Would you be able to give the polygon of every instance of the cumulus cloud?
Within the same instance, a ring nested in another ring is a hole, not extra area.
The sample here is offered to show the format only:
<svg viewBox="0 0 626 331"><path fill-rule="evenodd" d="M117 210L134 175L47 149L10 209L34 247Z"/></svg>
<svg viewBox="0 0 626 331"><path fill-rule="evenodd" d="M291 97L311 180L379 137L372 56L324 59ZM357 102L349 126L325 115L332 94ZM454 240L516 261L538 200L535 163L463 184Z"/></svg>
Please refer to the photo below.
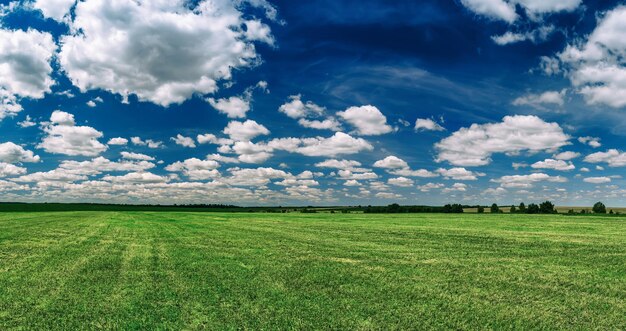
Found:
<svg viewBox="0 0 626 331"><path fill-rule="evenodd" d="M279 111L291 118L296 119L304 118L312 116L319 116L325 114L325 108L321 107L310 101L307 101L305 104L301 99L301 95L294 95L289 97L289 101L279 107Z"/></svg>
<svg viewBox="0 0 626 331"><path fill-rule="evenodd" d="M384 159L375 162L373 166L379 168L387 169L389 173L394 175L408 177L420 177L424 178L435 177L439 176L438 174L424 169L415 170L411 170L407 162L395 156L389 156Z"/></svg>
<svg viewBox="0 0 626 331"><path fill-rule="evenodd" d="M502 35L494 36L491 37L493 41L497 44L501 46L512 44L524 41L530 41L534 43L542 42L548 39L548 38L555 30L554 26L543 26L536 29L530 31L524 32L514 32L508 31Z"/></svg>
<svg viewBox="0 0 626 331"><path fill-rule="evenodd" d="M566 151L554 155L553 157L554 159L568 161L579 157L581 154L577 152L567 151Z"/></svg>
<svg viewBox="0 0 626 331"><path fill-rule="evenodd" d="M299 138L280 138L271 140L265 145L266 151L281 150L308 156L320 156L335 157L339 155L355 154L360 152L373 150L373 146L368 142L361 138L355 138L343 132L337 132L332 136L327 138L323 137Z"/></svg>
<svg viewBox="0 0 626 331"><path fill-rule="evenodd" d="M168 177L161 176L148 172L133 172L123 175L119 176L115 176L109 175L103 177L102 180L111 182L116 183L136 184L147 183L164 183L170 180Z"/></svg>
<svg viewBox="0 0 626 331"><path fill-rule="evenodd" d="M17 166L13 164L8 163L0 162L0 177L16 176L25 174L27 171L27 169L22 167Z"/></svg>
<svg viewBox="0 0 626 331"><path fill-rule="evenodd" d="M231 121L223 131L223 133L229 136L232 140L237 141L249 141L261 135L267 135L271 132L264 126L252 120L246 120L245 122Z"/></svg>
<svg viewBox="0 0 626 331"><path fill-rule="evenodd" d="M516 12L516 5L521 6L529 17L534 20L539 20L543 15L553 13L565 11L572 11L579 7L583 0L461 0L461 3L467 8L476 14L496 20L501 20L511 24L518 20L519 16Z"/></svg>
<svg viewBox="0 0 626 331"><path fill-rule="evenodd" d="M421 192L429 192L432 190L441 189L445 187L445 185L440 183L426 183L428 184L421 185L417 187Z"/></svg>
<svg viewBox="0 0 626 331"><path fill-rule="evenodd" d="M396 178L391 178L388 180L388 184L391 185L401 187L411 187L414 185L414 181L412 179L404 177L398 177Z"/></svg>
<svg viewBox="0 0 626 331"><path fill-rule="evenodd" d="M203 180L215 178L221 174L216 170L219 166L219 163L213 160L201 160L196 158L192 158L181 162L177 162L170 165L165 168L167 171L174 172L182 172L186 176L193 180Z"/></svg>
<svg viewBox="0 0 626 331"><path fill-rule="evenodd" d="M146 161L153 161L156 159L155 158L148 155L142 154L141 153L125 152L125 151L120 153L123 159L133 160Z"/></svg>
<svg viewBox="0 0 626 331"><path fill-rule="evenodd" d="M245 118L247 113L250 109L250 101L240 97L234 96L233 97L218 99L211 98L207 99L210 105L221 113L227 115L228 118Z"/></svg>
<svg viewBox="0 0 626 331"><path fill-rule="evenodd" d="M446 130L442 126L431 119L417 119L415 125L415 130L418 131L444 131Z"/></svg>
<svg viewBox="0 0 626 331"><path fill-rule="evenodd" d="M40 157L34 154L32 151L26 150L22 147L11 142L0 143L0 162L5 163L23 163L21 162L35 163L40 161Z"/></svg>
<svg viewBox="0 0 626 331"><path fill-rule="evenodd" d="M238 7L258 1L201 1L194 5L182 0L166 1L138 0L91 0L77 2L75 9L75 18L70 22L71 34L61 38L60 64L74 85L82 90L103 89L120 95L126 100L129 95L133 94L143 101L148 101L164 106L181 103L195 94L208 94L217 91L217 82L232 79L232 71L255 66L260 60L255 48L255 42L272 44L273 40L268 26L257 19L245 19Z"/></svg>
<svg viewBox="0 0 626 331"><path fill-rule="evenodd" d="M626 51L626 43L622 37L626 27L626 6L619 6L600 17L594 31L588 36L584 42L579 42L569 45L559 54L558 58L567 69L566 73L575 89L585 97L587 103L593 105L605 105L616 108L626 107L626 70L625 63Z"/></svg>
<svg viewBox="0 0 626 331"><path fill-rule="evenodd" d="M512 24L519 16L516 14L514 5L510 3L503 0L461 0L461 3L467 8L476 14L488 17L492 19L502 20Z"/></svg>
<svg viewBox="0 0 626 331"><path fill-rule="evenodd" d="M36 125L37 123L36 124L28 114L23 121L17 123L19 127L24 128L32 127Z"/></svg>
<svg viewBox="0 0 626 331"><path fill-rule="evenodd" d="M548 169L562 171L566 171L573 170L576 168L571 162L567 162L563 160L547 159L543 160L545 161L538 161L530 166L534 169Z"/></svg>
<svg viewBox="0 0 626 331"><path fill-rule="evenodd" d="M585 157L583 161L590 163L607 163L611 167L621 167L626 166L626 152L623 152L616 149L611 149L605 152L599 152L591 154Z"/></svg>
<svg viewBox="0 0 626 331"><path fill-rule="evenodd" d="M542 173L535 173L528 175L522 175L504 176L499 179L491 180L494 182L500 183L501 187L506 188L532 188L535 183L542 182L549 182L562 183L567 182L566 178L559 176L550 176L546 174Z"/></svg>
<svg viewBox="0 0 626 331"><path fill-rule="evenodd" d="M609 183L612 181L610 177L589 177L582 180L585 182L595 184L600 184Z"/></svg>
<svg viewBox="0 0 626 331"><path fill-rule="evenodd" d="M150 139L144 140L142 138L138 137L131 137L131 142L133 145L140 146L147 146L148 148L155 149L162 147L163 143L163 142Z"/></svg>
<svg viewBox="0 0 626 331"><path fill-rule="evenodd" d="M289 97L289 101L279 107L279 111L291 118L298 119L299 125L308 128L324 130L330 130L337 131L341 130L341 125L334 117L326 116L326 109L310 101L304 102L301 99L301 95L294 95Z"/></svg>
<svg viewBox="0 0 626 331"><path fill-rule="evenodd" d="M382 135L393 131L393 128L387 124L387 119L378 108L370 105L358 107L350 107L345 111L336 113L337 115L350 124L356 129L356 133L360 135Z"/></svg>
<svg viewBox="0 0 626 331"><path fill-rule="evenodd" d="M107 145L113 145L124 146L128 144L128 139L120 137L115 137L117 138L112 138L108 141Z"/></svg>
<svg viewBox="0 0 626 331"><path fill-rule="evenodd" d="M391 169L398 169L407 168L409 167L407 162L395 156L389 156L381 160L375 162L373 166L378 168Z"/></svg>
<svg viewBox="0 0 626 331"><path fill-rule="evenodd" d="M37 147L44 149L47 153L75 156L96 156L108 149L108 147L97 140L103 136L103 133L89 126L75 126L74 115L58 110L52 113L49 125L43 127L43 131L47 134L42 141Z"/></svg>
<svg viewBox="0 0 626 331"><path fill-rule="evenodd" d="M588 145L594 148L598 148L602 146L602 145L600 142L601 139L597 137L593 137L587 136L585 137L579 137L578 140L580 143Z"/></svg>
<svg viewBox="0 0 626 331"><path fill-rule="evenodd" d="M548 123L535 116L527 116L518 115L514 116L506 116L501 123L479 124L474 124L467 128L463 128L434 145L438 152L437 162L445 161L458 166L479 166L489 164L491 160L491 155L495 153L503 153L514 155L524 151L537 152L555 150L569 144L569 137L557 123Z"/></svg>
<svg viewBox="0 0 626 331"><path fill-rule="evenodd" d="M185 147L191 148L195 148L196 146L195 142L193 138L184 136L180 134L179 134L175 137L171 137L170 139L176 143L178 145Z"/></svg>
<svg viewBox="0 0 626 331"><path fill-rule="evenodd" d="M485 173L473 172L461 167L447 169L441 168L436 171L446 179L461 180L473 181L478 179L479 176L485 176Z"/></svg>
<svg viewBox="0 0 626 331"><path fill-rule="evenodd" d="M530 106L537 108L541 108L541 106L564 106L564 98L567 90L564 90L559 91L549 91L539 94L529 94L518 98L514 100L512 104L516 106L521 106L525 105Z"/></svg>
<svg viewBox="0 0 626 331"><path fill-rule="evenodd" d="M463 192L467 191L467 185L462 183L456 183L451 186L452 187L445 188L441 191L444 193L459 192Z"/></svg>
<svg viewBox="0 0 626 331"><path fill-rule="evenodd" d="M57 48L50 33L30 29L26 31L0 29L0 121L7 117L12 117L21 111L22 107L17 99L23 97L37 99L43 98L45 94L51 91L51 87L55 82L50 76L53 70L50 62Z"/></svg>
<svg viewBox="0 0 626 331"><path fill-rule="evenodd" d="M69 16L70 10L76 2L76 0L36 0L33 4L33 8L41 11L44 17L53 19L57 21L62 22Z"/></svg>

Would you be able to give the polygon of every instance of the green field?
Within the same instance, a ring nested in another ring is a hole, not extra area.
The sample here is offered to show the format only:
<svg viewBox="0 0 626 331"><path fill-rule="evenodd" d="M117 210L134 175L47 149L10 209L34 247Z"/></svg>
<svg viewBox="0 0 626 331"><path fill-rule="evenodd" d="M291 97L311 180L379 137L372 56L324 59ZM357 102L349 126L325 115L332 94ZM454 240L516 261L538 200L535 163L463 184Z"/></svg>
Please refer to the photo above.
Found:
<svg viewBox="0 0 626 331"><path fill-rule="evenodd" d="M252 329L550 329L626 329L626 220L620 218L511 215L404 214L400 215L330 214L250 214L144 212L69 212L61 213L0 213L0 329Z"/></svg>

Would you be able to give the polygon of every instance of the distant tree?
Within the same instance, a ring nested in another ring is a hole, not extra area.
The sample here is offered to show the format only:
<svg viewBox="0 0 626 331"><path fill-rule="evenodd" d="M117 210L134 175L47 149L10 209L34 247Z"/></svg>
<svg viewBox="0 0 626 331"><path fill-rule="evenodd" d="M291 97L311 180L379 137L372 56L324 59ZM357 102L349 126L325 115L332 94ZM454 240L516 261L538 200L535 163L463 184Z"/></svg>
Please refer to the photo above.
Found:
<svg viewBox="0 0 626 331"><path fill-rule="evenodd" d="M526 207L524 203L522 203L524 202L520 203L519 208L519 213L526 213Z"/></svg>
<svg viewBox="0 0 626 331"><path fill-rule="evenodd" d="M539 212L542 214L553 214L557 212L553 203L549 201L545 201L539 205Z"/></svg>
<svg viewBox="0 0 626 331"><path fill-rule="evenodd" d="M516 207L513 205L510 209L510 213L514 214L515 213L517 212Z"/></svg>
<svg viewBox="0 0 626 331"><path fill-rule="evenodd" d="M477 209L477 212L480 213L484 213L485 208L483 206L479 206Z"/></svg>
<svg viewBox="0 0 626 331"><path fill-rule="evenodd" d="M602 202L598 202L594 204L592 211L597 214L606 214L606 207Z"/></svg>
<svg viewBox="0 0 626 331"><path fill-rule="evenodd" d="M493 213L500 213L500 210L497 204L495 203L493 203L490 209L490 212Z"/></svg>
<svg viewBox="0 0 626 331"><path fill-rule="evenodd" d="M538 214L540 210L538 205L531 203L531 205L530 203L526 209L526 213L529 214Z"/></svg>
<svg viewBox="0 0 626 331"><path fill-rule="evenodd" d="M388 206L388 212L391 213L399 213L401 208L399 204L395 203Z"/></svg>
<svg viewBox="0 0 626 331"><path fill-rule="evenodd" d="M583 209L580 211L580 214L586 214L587 212L587 210Z"/></svg>
<svg viewBox="0 0 626 331"><path fill-rule="evenodd" d="M609 213L611 215L615 214L614 213L612 209L611 209Z"/></svg>

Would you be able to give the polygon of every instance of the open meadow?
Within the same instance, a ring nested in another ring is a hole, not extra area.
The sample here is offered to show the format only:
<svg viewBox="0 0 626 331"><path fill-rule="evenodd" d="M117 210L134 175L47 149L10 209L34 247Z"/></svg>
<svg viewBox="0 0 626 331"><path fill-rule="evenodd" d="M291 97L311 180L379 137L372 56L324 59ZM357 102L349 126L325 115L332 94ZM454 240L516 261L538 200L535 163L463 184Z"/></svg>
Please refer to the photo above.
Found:
<svg viewBox="0 0 626 331"><path fill-rule="evenodd" d="M0 329L255 329L571 329L626 329L626 219L613 217L569 217L558 215L401 214L295 214L142 212L63 212L55 213L0 213Z"/></svg>

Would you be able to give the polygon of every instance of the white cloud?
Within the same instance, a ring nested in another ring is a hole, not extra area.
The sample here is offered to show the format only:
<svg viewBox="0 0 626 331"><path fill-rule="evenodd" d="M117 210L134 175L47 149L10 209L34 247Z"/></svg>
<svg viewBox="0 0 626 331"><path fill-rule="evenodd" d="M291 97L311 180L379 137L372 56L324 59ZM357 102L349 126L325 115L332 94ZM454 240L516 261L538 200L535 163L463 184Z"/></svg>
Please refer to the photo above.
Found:
<svg viewBox="0 0 626 331"><path fill-rule="evenodd" d="M109 175L102 178L103 181L107 181L117 183L131 184L152 183L165 183L169 181L168 177L161 176L148 172L133 172L125 175L119 176L113 176Z"/></svg>
<svg viewBox="0 0 626 331"><path fill-rule="evenodd" d="M170 165L165 168L167 171L174 172L182 172L186 176L193 180L204 180L219 177L220 173L216 170L219 166L219 163L213 160L201 160L196 158L192 158L186 160L182 162L177 162Z"/></svg>
<svg viewBox="0 0 626 331"><path fill-rule="evenodd" d="M182 134L179 134L175 137L169 138L173 141L178 145L185 147L191 148L195 148L196 146L194 139L190 137L186 137L181 135Z"/></svg>
<svg viewBox="0 0 626 331"><path fill-rule="evenodd" d="M266 161L272 157L272 153L273 149L265 144L256 144L249 141L238 141L232 146L233 152L239 155L238 160L245 163L261 163Z"/></svg>
<svg viewBox="0 0 626 331"><path fill-rule="evenodd" d="M35 155L32 151L26 150L22 147L11 142L4 143L0 143L0 162L5 163L19 163L24 162L35 163L40 161L40 157Z"/></svg>
<svg viewBox="0 0 626 331"><path fill-rule="evenodd" d="M494 182L500 183L501 187L506 188L532 188L535 183L544 182L551 182L562 183L567 182L566 178L559 176L550 176L546 174L542 173L535 173L528 175L522 175L504 176L499 179L491 180Z"/></svg>
<svg viewBox="0 0 626 331"><path fill-rule="evenodd" d="M442 168L438 169L437 172L446 179L461 180L465 180L470 181L477 180L479 176L485 176L484 173L473 172L468 170L464 168L457 167L457 168L446 169Z"/></svg>
<svg viewBox="0 0 626 331"><path fill-rule="evenodd" d="M395 186L402 187L410 187L414 185L414 181L411 179L404 177L399 177L397 178L391 178L388 180L388 184Z"/></svg>
<svg viewBox="0 0 626 331"><path fill-rule="evenodd" d="M579 157L581 154L577 152L567 151L563 152L562 152L553 156L554 159L568 161Z"/></svg>
<svg viewBox="0 0 626 331"><path fill-rule="evenodd" d="M110 145L114 145L123 146L128 144L128 139L120 137L116 137L109 140L107 144Z"/></svg>
<svg viewBox="0 0 626 331"><path fill-rule="evenodd" d="M139 158L134 159L134 161L123 161L117 162L111 161L103 157L98 157L91 160L79 162L78 161L68 160L62 162L57 170L62 173L69 173L77 175L82 175L91 176L98 175L105 172L131 172L144 171L155 167L155 164Z"/></svg>
<svg viewBox="0 0 626 331"><path fill-rule="evenodd" d="M36 0L33 4L33 8L40 10L46 18L51 18L57 21L62 22L69 14L71 9L77 1L75 0Z"/></svg>
<svg viewBox="0 0 626 331"><path fill-rule="evenodd" d="M602 145L600 142L601 139L597 137L593 137L587 136L585 137L579 137L578 140L580 143L588 145L594 148L598 148L602 146Z"/></svg>
<svg viewBox="0 0 626 331"><path fill-rule="evenodd" d="M395 156L389 156L382 160L380 160L375 162L373 166L378 168L391 169L400 169L407 168L409 167L406 161L403 160Z"/></svg>
<svg viewBox="0 0 626 331"><path fill-rule="evenodd" d="M86 105L91 108L93 108L97 106L97 104L92 100L91 100L87 102Z"/></svg>
<svg viewBox="0 0 626 331"><path fill-rule="evenodd" d="M279 111L291 118L298 119L299 125L308 128L323 130L341 131L341 124L333 117L326 117L320 120L319 118L325 116L326 109L310 101L304 103L301 99L301 95L294 95L289 97L290 101L287 102L279 107Z"/></svg>
<svg viewBox="0 0 626 331"><path fill-rule="evenodd" d="M565 11L574 11L582 2L582 0L460 0L463 5L474 13L493 19L505 21L510 24L514 23L519 17L516 12L515 5L520 5L526 12L529 17L533 20L540 20L543 15L553 13Z"/></svg>
<svg viewBox="0 0 626 331"><path fill-rule="evenodd" d="M515 11L514 5L509 3L502 0L461 0L461 3L470 10L475 13L484 16L494 19L502 20L507 22L512 23L517 20L518 16Z"/></svg>
<svg viewBox="0 0 626 331"><path fill-rule="evenodd" d="M270 131L264 126L252 120L246 120L245 122L231 121L223 131L223 133L228 135L232 140L237 141L249 141L260 135L269 135Z"/></svg>
<svg viewBox="0 0 626 331"><path fill-rule="evenodd" d="M554 26L543 26L536 29L530 31L524 32L514 32L508 31L502 35L496 36L492 36L491 39L497 44L501 46L512 44L524 41L530 41L534 43L542 42L548 39L548 38L555 30Z"/></svg>
<svg viewBox="0 0 626 331"><path fill-rule="evenodd" d="M585 97L587 103L593 105L605 105L616 108L626 107L626 69L624 59L626 55L626 44L623 35L626 30L626 6L619 6L600 17L595 30L587 38L585 42L579 41L572 45L568 45L558 56L562 64L567 67L567 74L573 86L577 88L577 91Z"/></svg>
<svg viewBox="0 0 626 331"><path fill-rule="evenodd" d="M22 128L26 128L35 126L38 123L33 122L31 117L28 114L25 119L23 121L16 123Z"/></svg>
<svg viewBox="0 0 626 331"><path fill-rule="evenodd" d="M21 167L8 163L0 162L0 177L16 176L25 174L27 170L25 168Z"/></svg>
<svg viewBox="0 0 626 331"><path fill-rule="evenodd" d="M571 162L567 162L563 160L547 159L543 160L545 161L539 161L531 165L532 168L537 169L549 169L561 171L566 171L573 170L576 168Z"/></svg>
<svg viewBox="0 0 626 331"><path fill-rule="evenodd" d="M544 105L549 105L564 106L564 98L567 90L563 89L565 90L559 91L548 91L541 94L531 94L524 96L518 98L514 100L512 104L516 106L520 106L524 105L536 107L540 107Z"/></svg>
<svg viewBox="0 0 626 331"><path fill-rule="evenodd" d="M337 131L341 130L341 126L339 122L334 118L331 117L324 120L310 120L302 118L297 121L302 127L321 130L328 130Z"/></svg>
<svg viewBox="0 0 626 331"><path fill-rule="evenodd" d="M228 118L245 118L247 113L250 109L250 102L240 97L233 96L227 99L224 98L216 100L217 99L211 98L207 99L210 105L221 113L227 115Z"/></svg>
<svg viewBox="0 0 626 331"><path fill-rule="evenodd" d="M145 140L145 141L139 137L131 137L131 141L133 145L142 146L147 146L148 148L155 149L162 147L163 143L163 142L150 139Z"/></svg>
<svg viewBox="0 0 626 331"><path fill-rule="evenodd" d="M126 152L125 151L120 153L123 159L133 160L146 161L154 161L155 159L156 158L143 154L140 153Z"/></svg>
<svg viewBox="0 0 626 331"><path fill-rule="evenodd" d="M325 156L332 157L344 154L355 154L362 151L368 151L373 150L373 146L365 140L361 138L355 138L342 132L338 132L328 138L317 137L315 138L304 138L299 141L299 146L293 151L308 156Z"/></svg>
<svg viewBox="0 0 626 331"><path fill-rule="evenodd" d="M611 149L605 152L599 152L591 154L585 157L584 161L590 163L607 163L611 167L621 167L626 166L626 153L615 149Z"/></svg>
<svg viewBox="0 0 626 331"><path fill-rule="evenodd" d="M230 145L234 143L234 141L230 139L220 138L217 137L213 134L202 134L197 136L197 140L199 144L207 144L226 145Z"/></svg>
<svg viewBox="0 0 626 331"><path fill-rule="evenodd" d="M360 135L381 135L393 131L393 128L387 124L387 118L381 113L379 109L370 105L358 107L349 107L346 111L337 113L338 116L356 128L356 132Z"/></svg>
<svg viewBox="0 0 626 331"><path fill-rule="evenodd" d="M279 111L291 118L296 119L304 118L312 116L322 116L325 112L325 108L321 107L310 101L307 101L305 104L301 99L301 95L294 95L289 97L290 101L280 106Z"/></svg>
<svg viewBox="0 0 626 331"><path fill-rule="evenodd" d="M600 184L609 183L612 181L610 177L589 177L582 180L585 182L595 184Z"/></svg>
<svg viewBox="0 0 626 331"><path fill-rule="evenodd" d="M424 192L429 192L432 190L444 188L445 186L444 184L436 183L427 183L427 184L416 187L421 191Z"/></svg>
<svg viewBox="0 0 626 331"><path fill-rule="evenodd" d="M446 130L442 126L431 119L417 119L415 125L415 130L418 131L444 131Z"/></svg>
<svg viewBox="0 0 626 331"><path fill-rule="evenodd" d="M50 120L51 124L43 127L43 131L47 134L42 141L37 147L42 148L47 152L54 154L61 154L73 156L96 156L108 149L108 147L97 140L104 135L99 131L89 126L75 126L74 115L58 110L52 113Z"/></svg>
<svg viewBox="0 0 626 331"><path fill-rule="evenodd" d="M257 20L246 20L236 6L255 3L259 1L203 1L194 6L183 0L165 1L141 0L92 0L78 2L75 9L75 17L70 24L72 34L61 38L60 64L72 82L83 91L93 89L102 89L122 95L124 99L133 94L143 101L148 101L164 106L183 102L195 94L207 94L217 91L217 81L232 80L232 70L252 67L259 63L259 57L255 49L254 40L272 44L273 40L268 27Z"/></svg>
<svg viewBox="0 0 626 331"><path fill-rule="evenodd" d="M51 87L55 82L50 76L53 70L50 64L57 47L49 33L30 29L26 31L0 29L0 121L7 117L13 117L23 109L18 102L18 97L24 97L36 99L42 99L46 93L51 91Z"/></svg>
<svg viewBox="0 0 626 331"><path fill-rule="evenodd" d="M434 145L438 152L437 162L447 161L454 165L463 166L479 166L489 164L491 160L491 155L495 153L503 153L514 155L524 151L535 152L554 150L569 144L570 137L564 133L561 127L556 123L548 123L535 116L526 116L518 115L514 116L505 116L502 123L474 124L467 128L463 128Z"/></svg>
<svg viewBox="0 0 626 331"><path fill-rule="evenodd" d="M50 121L52 124L68 126L74 126L75 122L74 115L69 113L57 110L58 111L55 111L51 114Z"/></svg>
<svg viewBox="0 0 626 331"><path fill-rule="evenodd" d="M463 192L467 191L467 185L462 183L456 183L451 186L451 187L442 189L444 190L441 191L445 193L456 192Z"/></svg>

